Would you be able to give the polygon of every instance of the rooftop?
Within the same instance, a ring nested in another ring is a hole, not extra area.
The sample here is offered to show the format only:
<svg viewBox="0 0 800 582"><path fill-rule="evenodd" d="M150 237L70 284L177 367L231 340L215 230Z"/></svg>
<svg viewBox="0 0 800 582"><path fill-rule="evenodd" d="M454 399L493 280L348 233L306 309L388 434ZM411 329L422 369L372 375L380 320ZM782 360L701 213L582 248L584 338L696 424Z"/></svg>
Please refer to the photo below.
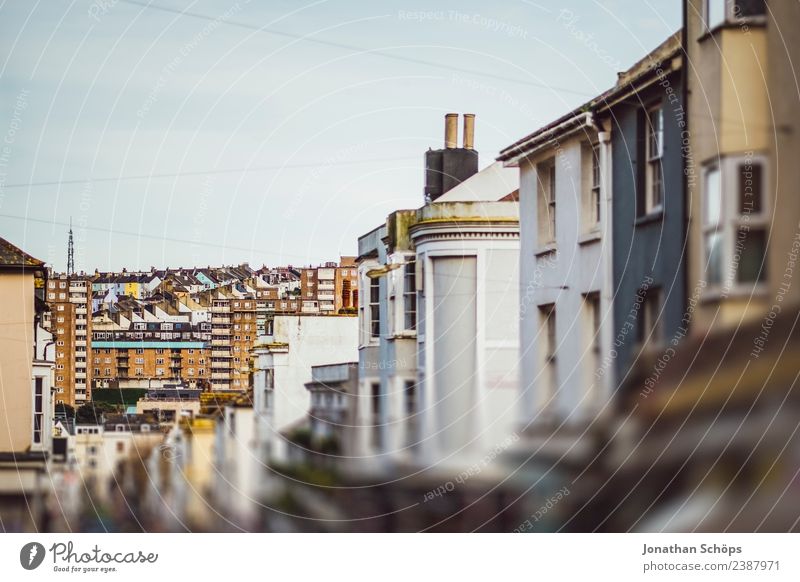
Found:
<svg viewBox="0 0 800 582"><path fill-rule="evenodd" d="M42 261L33 257L3 238L0 238L0 267L27 267L36 268L43 267L45 263Z"/></svg>

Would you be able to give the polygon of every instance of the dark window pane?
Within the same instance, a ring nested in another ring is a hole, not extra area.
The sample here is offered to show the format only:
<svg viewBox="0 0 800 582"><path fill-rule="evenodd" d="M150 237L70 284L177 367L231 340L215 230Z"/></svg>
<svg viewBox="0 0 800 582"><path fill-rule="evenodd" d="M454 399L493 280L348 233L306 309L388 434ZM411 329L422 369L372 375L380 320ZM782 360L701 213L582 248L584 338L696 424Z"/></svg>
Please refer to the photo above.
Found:
<svg viewBox="0 0 800 582"><path fill-rule="evenodd" d="M766 11L766 4L765 0L736 0L734 6L734 18L739 18L765 15Z"/></svg>
<svg viewBox="0 0 800 582"><path fill-rule="evenodd" d="M739 165L739 188L740 214L760 213L762 210L762 168L760 164L748 164Z"/></svg>
<svg viewBox="0 0 800 582"><path fill-rule="evenodd" d="M743 244L738 266L737 276L737 280L742 283L761 282L766 280L766 252L767 238L766 231L762 229L751 229L741 228L738 234L740 240Z"/></svg>
<svg viewBox="0 0 800 582"><path fill-rule="evenodd" d="M706 234L705 249L706 247L706 271L707 279L709 284L720 284L722 281L722 250L721 246L722 240L722 235L718 232L714 231Z"/></svg>

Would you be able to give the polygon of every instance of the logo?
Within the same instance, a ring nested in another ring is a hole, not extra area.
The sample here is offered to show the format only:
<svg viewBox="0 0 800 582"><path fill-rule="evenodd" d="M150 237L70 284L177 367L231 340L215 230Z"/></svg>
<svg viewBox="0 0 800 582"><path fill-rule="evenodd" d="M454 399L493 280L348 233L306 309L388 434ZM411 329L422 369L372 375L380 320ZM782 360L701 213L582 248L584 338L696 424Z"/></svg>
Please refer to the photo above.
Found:
<svg viewBox="0 0 800 582"><path fill-rule="evenodd" d="M44 559L46 552L44 547L42 544L35 542L30 542L23 546L20 552L20 562L23 568L27 570L33 570L40 566Z"/></svg>

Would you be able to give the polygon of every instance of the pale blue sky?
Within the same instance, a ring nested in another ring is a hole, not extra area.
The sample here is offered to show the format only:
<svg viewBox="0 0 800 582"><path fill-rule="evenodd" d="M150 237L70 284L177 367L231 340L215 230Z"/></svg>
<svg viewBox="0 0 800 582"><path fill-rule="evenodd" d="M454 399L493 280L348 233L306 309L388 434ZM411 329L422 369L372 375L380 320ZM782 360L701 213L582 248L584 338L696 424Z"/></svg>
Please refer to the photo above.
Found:
<svg viewBox="0 0 800 582"><path fill-rule="evenodd" d="M477 114L476 143L484 167L500 149L612 85L618 66L627 67L681 26L679 0L440 2L408 2L173 0L7 1L0 3L0 235L63 270L66 264L66 222L75 222L77 269L110 269L240 263L307 264L355 253L357 236L376 227L389 211L422 204L422 156L427 147L442 147L444 112L471 112ZM185 175L118 180L101 179L156 175ZM184 10L209 19L178 14Z"/></svg>

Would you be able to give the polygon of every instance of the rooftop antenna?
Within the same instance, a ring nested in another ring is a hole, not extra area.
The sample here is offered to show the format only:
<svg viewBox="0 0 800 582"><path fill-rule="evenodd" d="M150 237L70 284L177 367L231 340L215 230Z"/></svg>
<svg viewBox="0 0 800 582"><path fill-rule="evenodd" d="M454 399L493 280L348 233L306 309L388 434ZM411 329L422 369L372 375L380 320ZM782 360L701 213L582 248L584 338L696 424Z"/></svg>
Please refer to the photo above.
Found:
<svg viewBox="0 0 800 582"><path fill-rule="evenodd" d="M72 220L70 216L70 225L68 243L67 273L67 275L73 275L75 270L74 259L74 244L72 226Z"/></svg>

